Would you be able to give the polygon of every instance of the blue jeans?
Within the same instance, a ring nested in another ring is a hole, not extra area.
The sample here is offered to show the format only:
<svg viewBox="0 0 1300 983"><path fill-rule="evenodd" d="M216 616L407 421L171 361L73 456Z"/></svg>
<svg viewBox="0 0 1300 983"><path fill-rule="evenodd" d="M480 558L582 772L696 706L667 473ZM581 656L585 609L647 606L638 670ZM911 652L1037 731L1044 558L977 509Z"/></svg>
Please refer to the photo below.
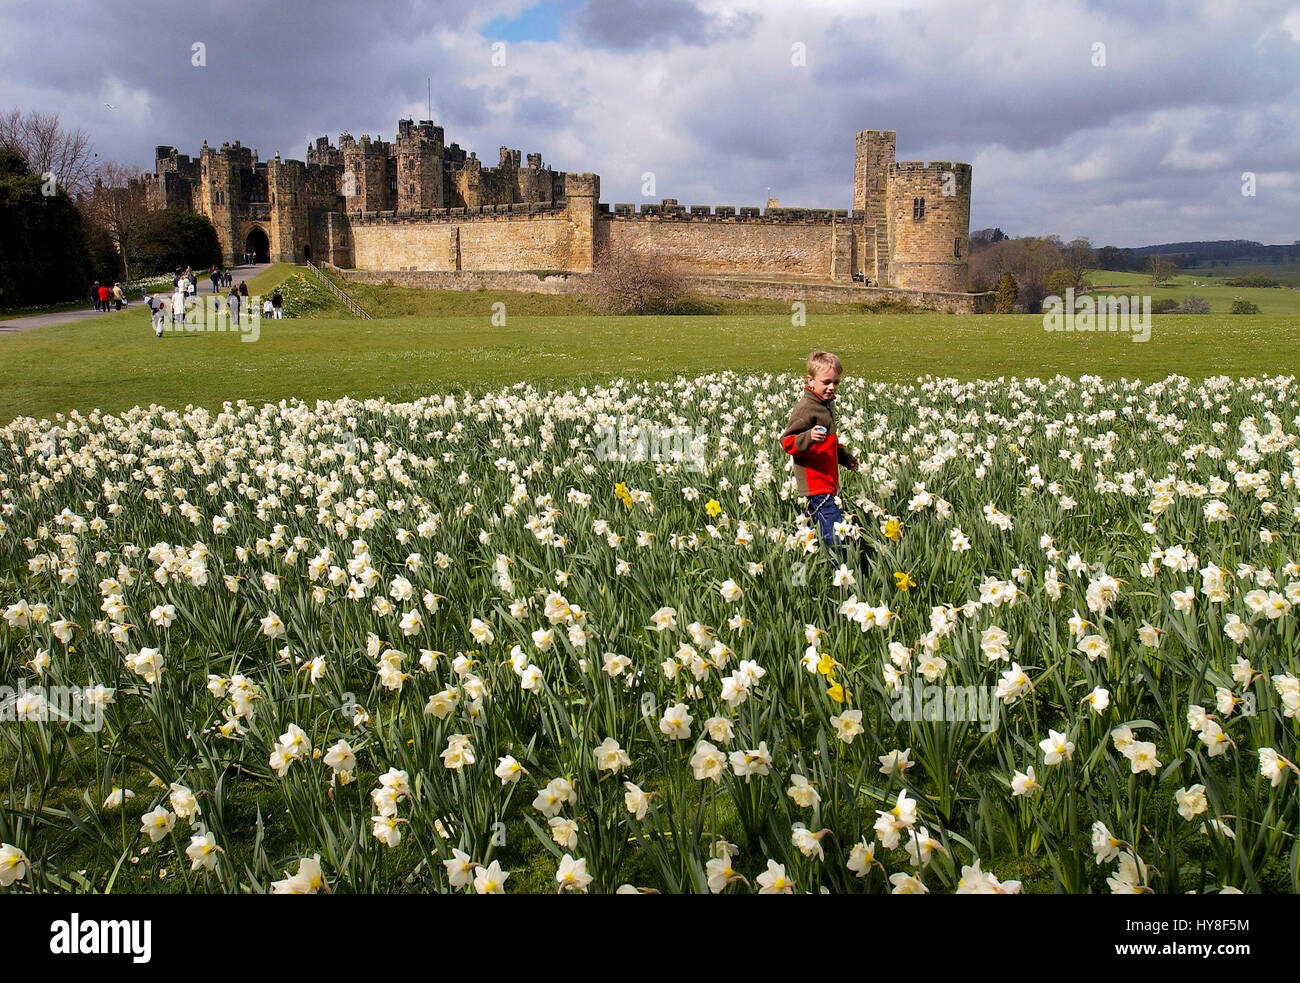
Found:
<svg viewBox="0 0 1300 983"><path fill-rule="evenodd" d="M804 514L813 518L823 541L835 552L841 562L845 562L846 552L845 544L835 534L834 525L844 520L835 500L835 495L827 493L808 497L808 505Z"/></svg>

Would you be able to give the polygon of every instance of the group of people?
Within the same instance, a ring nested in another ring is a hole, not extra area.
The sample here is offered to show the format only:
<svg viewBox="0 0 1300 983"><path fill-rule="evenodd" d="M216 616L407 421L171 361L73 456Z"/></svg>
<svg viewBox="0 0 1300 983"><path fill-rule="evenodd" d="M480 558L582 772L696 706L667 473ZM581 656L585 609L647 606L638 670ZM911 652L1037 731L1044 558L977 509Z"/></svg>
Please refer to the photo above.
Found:
<svg viewBox="0 0 1300 983"><path fill-rule="evenodd" d="M170 318L173 325L184 322L188 301L197 293L197 279L193 270L187 267L183 272L178 269L173 278L173 292L169 300L164 300L157 293L151 296L144 292L144 298L150 309L152 325L157 337L161 338ZM236 288L229 271L221 272L214 266L209 273L215 294L220 286L230 286L223 313L230 315L234 323L238 325L242 310L246 315L251 313L247 281L241 281ZM261 314L269 318L282 319L284 299L278 287L270 297L263 300Z"/></svg>
<svg viewBox="0 0 1300 983"><path fill-rule="evenodd" d="M170 317L173 324L182 323L185 317L187 304L197 294L197 277L192 268L187 267L184 271L177 269L173 277L173 292L169 300L165 300L158 294L151 295L141 290L151 313L151 322L157 337L161 338ZM231 286L226 301L226 309L238 324L241 308L247 304L248 290L246 282L242 280L237 287L233 285L233 278L229 271L220 271L213 265L209 276L212 286L212 293L216 293L220 286Z"/></svg>
<svg viewBox="0 0 1300 983"><path fill-rule="evenodd" d="M233 278L229 270L222 271L214 264L211 268L209 278L212 285L211 293L216 293L219 289L232 286Z"/></svg>
<svg viewBox="0 0 1300 983"><path fill-rule="evenodd" d="M120 311L128 304L120 282L114 283L111 287L96 280L89 289L94 311L107 311L113 309Z"/></svg>

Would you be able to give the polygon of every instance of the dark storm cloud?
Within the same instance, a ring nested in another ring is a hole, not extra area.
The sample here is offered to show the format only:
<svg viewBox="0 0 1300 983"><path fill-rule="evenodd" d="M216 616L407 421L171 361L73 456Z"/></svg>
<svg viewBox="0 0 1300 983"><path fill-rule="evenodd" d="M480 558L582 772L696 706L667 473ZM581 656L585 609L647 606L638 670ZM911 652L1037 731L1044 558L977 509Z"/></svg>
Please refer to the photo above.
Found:
<svg viewBox="0 0 1300 983"><path fill-rule="evenodd" d="M201 143L238 139L263 151L302 157L302 135L370 132L391 139L397 104L425 102L426 76L433 76L435 89L456 93L455 103L470 114L475 102L457 91L458 82L436 45L417 40L441 31L466 32L473 8L448 0L359 4L349 0L316 0L309 5L223 0L218 6L185 8L160 0L118 5L115 11L93 2L20 3L6 4L0 16L11 43L0 48L0 80L18 79L49 94L40 110L65 110L78 96L112 90L147 93L152 111L146 115L129 99L111 109L96 100L76 123L85 127L105 155L144 164L154 143L169 143L193 154ZM204 44L203 65L195 65L194 43Z"/></svg>

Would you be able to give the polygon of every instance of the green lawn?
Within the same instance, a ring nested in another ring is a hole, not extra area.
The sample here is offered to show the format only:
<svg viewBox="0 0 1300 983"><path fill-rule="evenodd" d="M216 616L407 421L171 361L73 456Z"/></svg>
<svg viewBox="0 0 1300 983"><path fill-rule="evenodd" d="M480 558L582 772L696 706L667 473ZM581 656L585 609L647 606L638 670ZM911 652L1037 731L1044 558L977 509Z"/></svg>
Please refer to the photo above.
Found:
<svg viewBox="0 0 1300 983"><path fill-rule="evenodd" d="M215 408L225 400L333 399L346 395L403 399L465 387L477 390L523 380L571 385L623 375L659 377L724 370L755 372L800 370L807 352L817 346L833 349L843 358L847 374L903 382L928 373L960 378L1069 375L1154 378L1177 372L1195 377L1217 374L1293 373L1300 369L1300 318L1274 314L1255 316L1155 316L1150 342L1134 343L1128 334L1046 333L1041 316L884 315L809 312L806 326L792 328L788 314L656 317L544 316L514 313L507 293L505 327L491 324L493 293L482 296L483 310L473 315L373 319L333 318L263 321L260 340L249 344L233 333L170 334L155 338L143 307L82 322L0 336L0 421L19 415L48 416L71 409L116 411L153 402L179 407L189 403ZM255 292L284 278L285 270L270 270L250 286ZM474 304L477 295L462 295L461 304Z"/></svg>
<svg viewBox="0 0 1300 983"><path fill-rule="evenodd" d="M1255 303L1263 314L1300 314L1300 290L1284 288L1245 288L1228 286L1209 280L1209 270L1181 273L1159 287L1152 286L1150 276L1139 273L1100 270L1088 272L1088 277L1095 285L1090 293L1124 292L1152 297L1153 302L1169 298L1182 301L1191 296L1201 297L1210 303L1212 313L1229 313L1234 300L1243 299Z"/></svg>

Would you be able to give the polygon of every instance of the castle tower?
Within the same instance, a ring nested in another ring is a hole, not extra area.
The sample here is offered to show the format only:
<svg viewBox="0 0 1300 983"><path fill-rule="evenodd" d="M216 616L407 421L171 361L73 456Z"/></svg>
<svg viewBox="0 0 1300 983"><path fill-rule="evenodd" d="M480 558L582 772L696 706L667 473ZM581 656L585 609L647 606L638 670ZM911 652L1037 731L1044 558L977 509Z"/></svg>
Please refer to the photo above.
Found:
<svg viewBox="0 0 1300 983"><path fill-rule="evenodd" d="M856 135L854 185L852 270L875 284L914 289L963 292L966 288L971 182L972 169L970 164L949 162L896 162L896 132L891 130L865 130Z"/></svg>
<svg viewBox="0 0 1300 983"><path fill-rule="evenodd" d="M940 162L901 162L896 164L889 185L889 276L891 285L903 288L959 292L967 290L969 223L972 169L968 163Z"/></svg>
<svg viewBox="0 0 1300 983"><path fill-rule="evenodd" d="M353 142L340 137L340 147L344 162L344 191L349 212L391 211L395 208L393 189L395 175L390 175L389 158L389 145L382 141L371 141L369 136L363 134L359 141Z"/></svg>
<svg viewBox="0 0 1300 983"><path fill-rule="evenodd" d="M296 160L282 161L277 153L267 164L270 234L270 258L272 262L302 263L306 256L305 247L308 241L307 195L304 164Z"/></svg>
<svg viewBox="0 0 1300 983"><path fill-rule="evenodd" d="M890 130L867 130L857 133L855 143L853 221L856 243L853 272L863 274L874 284L889 283L888 212L889 179L895 164L896 131Z"/></svg>
<svg viewBox="0 0 1300 983"><path fill-rule="evenodd" d="M443 130L428 120L422 120L417 127L412 120L398 120L395 163L397 190L395 207L397 211L425 210L444 207L443 172Z"/></svg>
<svg viewBox="0 0 1300 983"><path fill-rule="evenodd" d="M233 262L237 251L242 251L242 243L237 243L236 215L243 201L238 161L227 142L219 152L205 143L200 152L199 181L195 203L197 211L207 216L214 226L226 262Z"/></svg>
<svg viewBox="0 0 1300 983"><path fill-rule="evenodd" d="M595 230L600 190L600 177L593 173L565 173L564 178L564 192L568 219L572 228L568 269L577 272L590 272L594 271L595 249Z"/></svg>

